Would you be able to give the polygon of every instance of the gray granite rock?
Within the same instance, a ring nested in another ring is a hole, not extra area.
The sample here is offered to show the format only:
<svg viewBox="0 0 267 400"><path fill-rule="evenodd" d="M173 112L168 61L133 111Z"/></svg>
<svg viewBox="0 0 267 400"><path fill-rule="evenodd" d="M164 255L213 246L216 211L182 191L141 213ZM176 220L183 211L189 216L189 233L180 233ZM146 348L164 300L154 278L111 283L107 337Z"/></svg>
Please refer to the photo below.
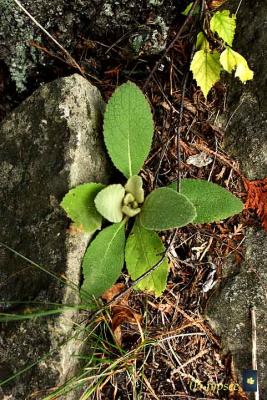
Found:
<svg viewBox="0 0 267 400"><path fill-rule="evenodd" d="M267 174L267 100L266 96L267 84L266 72L267 66L267 44L266 40L267 30L266 17L267 9L267 5L259 1L248 0L242 4L237 15L237 35L234 44L234 48L246 57L250 66L254 72L254 79L245 85L235 78L230 87L227 105L227 112L223 117L222 125L227 128L227 132L225 144L227 150L237 157L240 163L242 171L246 174L249 179L259 179L264 178ZM237 9L239 2L238 0L234 0L231 5L233 11Z"/></svg>
<svg viewBox="0 0 267 400"><path fill-rule="evenodd" d="M68 221L59 204L65 193L72 187L88 181L107 182L110 170L101 136L101 122L104 105L99 91L80 75L75 75L54 81L42 87L17 108L0 126L0 241L41 266L58 275L64 275L78 287L81 279L80 270L81 260L91 236L87 234L79 233L72 235L67 232ZM0 328L0 381L19 371L50 351L56 351L52 358L45 359L20 377L3 387L4 393L14 400L26 400L30 393L46 389L56 384L62 383L73 371L75 367L71 354L78 351L78 343L65 340L73 334L73 322L77 316L75 312L70 311L56 318L49 318L20 323L10 323ZM14 254L0 246L0 305L2 309L19 312L23 311L23 301L41 302L41 309L44 303L51 302L66 304L74 304L79 302L78 292L29 264L26 260ZM35 398L42 398L43 392Z"/></svg>
<svg viewBox="0 0 267 400"><path fill-rule="evenodd" d="M244 245L245 258L240 270L230 261L226 259L223 269L224 276L221 287L217 289L210 301L207 312L207 317L213 327L222 338L223 347L226 352L230 350L233 356L241 380L242 369L252 369L252 345L251 340L252 334L250 310L251 306L256 306L257 334L258 346L257 350L260 387L260 399L267 399L267 272L267 233L252 227L247 233ZM227 128L226 135L226 150L240 162L242 173L250 179L261 179L267 176L267 109L266 92L267 88L266 71L267 66L266 17L267 5L261 2L248 0L242 3L238 13L237 24L238 30L234 48L245 56L255 73L254 80L244 85L235 80L230 87L227 108L227 113L222 116L221 120L222 126ZM233 1L231 6L234 11L240 2Z"/></svg>
<svg viewBox="0 0 267 400"><path fill-rule="evenodd" d="M251 340L252 336L250 311L252 306L256 307L257 333L257 350L259 378L261 393L261 399L267 398L267 299L267 234L262 231L257 232L251 228L247 233L245 244L245 261L242 265L240 270L232 274L231 264L225 265L223 283L221 287L210 300L207 315L212 327L222 338L222 342L225 352L230 351L234 358L235 364L239 373L240 382L242 382L242 370L248 369L252 369L252 344Z"/></svg>

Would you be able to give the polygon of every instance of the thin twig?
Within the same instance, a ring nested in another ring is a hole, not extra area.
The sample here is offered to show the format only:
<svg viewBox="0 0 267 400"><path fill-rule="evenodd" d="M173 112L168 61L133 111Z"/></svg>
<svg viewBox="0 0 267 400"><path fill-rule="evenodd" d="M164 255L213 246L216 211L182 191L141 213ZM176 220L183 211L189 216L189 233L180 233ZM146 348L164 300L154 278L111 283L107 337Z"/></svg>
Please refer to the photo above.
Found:
<svg viewBox="0 0 267 400"><path fill-rule="evenodd" d="M176 129L177 129L177 147L176 151L177 157L177 192L179 192L180 194L181 188L181 146L180 142L181 138L181 128L183 116L184 106L184 101L186 88L189 75L190 67L195 52L196 32L193 36L193 43L190 55L189 66L183 81L180 107L178 125ZM202 26L203 23L203 19L204 11L206 4L205 0L201 0L201 10L200 14L199 21ZM193 5L196 5L196 1L195 4Z"/></svg>
<svg viewBox="0 0 267 400"><path fill-rule="evenodd" d="M196 355L192 357L188 360L182 365L177 368L178 369L173 370L171 374L173 375L177 373L180 373L181 369L182 369L188 365L194 362L198 359L201 358L211 350L207 349L203 349Z"/></svg>
<svg viewBox="0 0 267 400"><path fill-rule="evenodd" d="M184 100L187 83L189 74L188 70L185 76L182 88L182 93L180 107L178 125L176 129L177 139L177 147L176 151L177 159L177 191L180 192L181 190L181 146L180 142L181 138L181 127L183 116L184 104Z"/></svg>
<svg viewBox="0 0 267 400"><path fill-rule="evenodd" d="M70 54L54 37L37 21L28 11L21 3L19 0L13 0L26 15L31 19L33 23L47 35L61 50L66 56L69 61L73 67L77 68L82 75L84 75L82 68L79 65Z"/></svg>
<svg viewBox="0 0 267 400"><path fill-rule="evenodd" d="M200 143L192 143L191 145L199 150L200 150L212 156L217 158L217 160L221 161L222 164L226 165L235 171L235 173L244 179L244 177L241 173L239 169L232 164L229 160L218 152L213 150L212 150L206 146Z"/></svg>

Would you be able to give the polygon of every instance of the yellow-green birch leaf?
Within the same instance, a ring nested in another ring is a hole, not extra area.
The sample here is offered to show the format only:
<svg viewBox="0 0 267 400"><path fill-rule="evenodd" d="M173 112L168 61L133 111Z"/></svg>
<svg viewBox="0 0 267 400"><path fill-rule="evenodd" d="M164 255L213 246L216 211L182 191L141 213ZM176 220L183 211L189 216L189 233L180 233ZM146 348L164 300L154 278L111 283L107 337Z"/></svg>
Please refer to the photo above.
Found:
<svg viewBox="0 0 267 400"><path fill-rule="evenodd" d="M196 46L196 50L209 50L209 44L206 38L204 33L203 32L199 32L197 36Z"/></svg>
<svg viewBox="0 0 267 400"><path fill-rule="evenodd" d="M235 33L236 25L236 19L235 15L230 16L230 11L228 10L222 10L224 11L219 11L214 14L210 21L210 27L211 31L218 34L218 36L224 40L224 42L231 46L232 46L233 41Z"/></svg>
<svg viewBox="0 0 267 400"><path fill-rule="evenodd" d="M142 227L138 218L135 223L126 243L125 256L127 269L132 279L135 280L160 261L163 255L165 250L164 246L159 237L155 232L146 230ZM135 287L140 290L151 292L157 296L160 296L166 287L169 268L167 260L166 258L159 267L149 275L138 283Z"/></svg>
<svg viewBox="0 0 267 400"><path fill-rule="evenodd" d="M220 57L220 62L224 69L225 70L229 73L230 73L236 69L235 76L240 78L240 79L243 83L249 80L253 79L254 72L253 74L253 72L249 67L246 60L242 55L228 47L222 52L222 53Z"/></svg>
<svg viewBox="0 0 267 400"><path fill-rule="evenodd" d="M219 55L217 51L212 53L205 50L198 50L195 54L191 63L190 70L192 71L194 79L195 79L198 85L201 89L203 93L206 98L210 90L216 82L220 79L221 65L219 59Z"/></svg>
<svg viewBox="0 0 267 400"><path fill-rule="evenodd" d="M249 68L247 64L246 65L242 64L239 64L236 69L235 76L236 77L237 77L244 83L249 80L252 80L254 75L253 71Z"/></svg>

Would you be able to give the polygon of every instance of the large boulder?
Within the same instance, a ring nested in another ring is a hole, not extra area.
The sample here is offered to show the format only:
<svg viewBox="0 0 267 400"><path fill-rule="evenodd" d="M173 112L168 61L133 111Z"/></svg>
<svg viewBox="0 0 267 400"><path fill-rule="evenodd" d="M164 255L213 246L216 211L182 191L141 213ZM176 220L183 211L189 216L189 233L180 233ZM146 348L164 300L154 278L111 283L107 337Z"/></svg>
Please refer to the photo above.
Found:
<svg viewBox="0 0 267 400"><path fill-rule="evenodd" d="M79 302L78 290L81 277L81 261L91 236L80 232L73 235L67 231L69 222L59 205L62 198L69 189L81 183L92 181L97 182L107 182L110 169L101 135L102 115L104 104L98 90L82 77L76 74L69 77L56 80L42 87L10 114L0 127L0 241L14 250L17 254L0 246L0 275L1 279L0 308L10 312L23 312L23 302L39 302L42 309L46 303L74 304ZM73 322L77 316L73 311L58 317L4 325L0 328L0 381L4 380L36 361L46 353L53 352L53 359L45 359L3 388L4 393L11 395L10 399L25 400L30 393L42 390L64 381L74 368L74 362L71 357L72 353L77 351L77 343L67 340L73 333ZM76 285L77 291L50 275L62 276ZM40 267L48 270L51 274L43 272ZM66 341L65 347L60 345Z"/></svg>
<svg viewBox="0 0 267 400"><path fill-rule="evenodd" d="M252 335L251 308L256 307L257 335L257 349L259 380L261 399L265 399L267 395L267 382L266 378L267 362L267 326L266 322L267 308L267 233L250 229L247 233L245 244L245 260L240 269L236 270L230 262L224 264L223 271L223 281L219 290L215 292L208 304L207 317L212 327L222 339L222 344L225 352L231 351L238 373L240 382L242 382L242 371L246 369L252 369Z"/></svg>
<svg viewBox="0 0 267 400"><path fill-rule="evenodd" d="M226 149L238 158L242 170L249 179L261 179L267 176L267 99L266 95L267 83L266 71L267 67L267 59L265 54L267 50L266 35L266 26L264 17L267 11L267 4L248 0L245 4L241 4L237 16L237 37L234 43L235 49L245 56L254 72L254 79L245 85L235 78L233 83L230 88L227 106L227 112L223 117L223 125L227 128L226 143ZM240 1L234 0L231 6L234 12L237 8Z"/></svg>
<svg viewBox="0 0 267 400"><path fill-rule="evenodd" d="M256 306L257 335L258 345L257 349L260 392L260 399L267 399L267 331L266 318L267 310L266 299L267 277L267 234L259 228L251 228L247 233L243 247L244 251L244 262L238 270L230 260L224 262L222 284L211 299L207 312L207 317L213 327L222 338L225 352L231 351L241 381L243 369L252 369L252 335L250 310L252 306ZM232 2L231 8L235 11L240 6L237 16L237 39L234 44L236 49L246 57L255 74L253 81L243 85L236 80L230 87L227 108L227 113L222 116L221 123L226 130L225 144L227 151L233 155L239 161L242 173L250 179L261 179L267 177L267 102L266 97L267 83L266 76L267 60L265 54L267 50L265 15L267 11L267 4L249 0L241 4L238 0Z"/></svg>

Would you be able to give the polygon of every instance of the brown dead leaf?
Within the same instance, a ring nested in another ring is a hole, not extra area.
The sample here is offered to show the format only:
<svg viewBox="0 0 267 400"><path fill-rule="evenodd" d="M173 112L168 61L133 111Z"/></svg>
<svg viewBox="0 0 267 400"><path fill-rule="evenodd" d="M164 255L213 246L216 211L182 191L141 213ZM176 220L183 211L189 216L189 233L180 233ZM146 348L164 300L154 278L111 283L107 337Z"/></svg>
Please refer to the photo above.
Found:
<svg viewBox="0 0 267 400"><path fill-rule="evenodd" d="M104 293L101 297L102 297L102 299L108 302L112 301L116 296L123 292L123 291L126 287L124 283L119 283L115 284L105 292Z"/></svg>
<svg viewBox="0 0 267 400"><path fill-rule="evenodd" d="M248 196L245 205L245 209L254 209L259 217L261 218L263 228L267 231L267 176L265 179L259 180L250 181L244 178L244 184L247 191Z"/></svg>
<svg viewBox="0 0 267 400"><path fill-rule="evenodd" d="M226 0L211 0L207 2L208 8L212 10L215 9L219 8L220 6L224 4Z"/></svg>
<svg viewBox="0 0 267 400"><path fill-rule="evenodd" d="M127 322L131 324L135 324L139 325L142 319L141 315L137 313L132 309L129 307L122 305L117 305L113 307L112 306L113 311L112 320L112 329L116 343L120 346L122 345L122 335L121 326L122 324Z"/></svg>
<svg viewBox="0 0 267 400"><path fill-rule="evenodd" d="M114 339L118 346L122 346L122 331L121 327L123 323L128 323L136 325L136 324L140 326L140 323L142 319L141 315L133 310L132 308L128 306L128 302L129 294L120 299L116 304L110 304L111 316L111 327L114 335ZM101 296L105 301L109 302L113 300L118 295L123 292L126 287L124 283L116 283Z"/></svg>

